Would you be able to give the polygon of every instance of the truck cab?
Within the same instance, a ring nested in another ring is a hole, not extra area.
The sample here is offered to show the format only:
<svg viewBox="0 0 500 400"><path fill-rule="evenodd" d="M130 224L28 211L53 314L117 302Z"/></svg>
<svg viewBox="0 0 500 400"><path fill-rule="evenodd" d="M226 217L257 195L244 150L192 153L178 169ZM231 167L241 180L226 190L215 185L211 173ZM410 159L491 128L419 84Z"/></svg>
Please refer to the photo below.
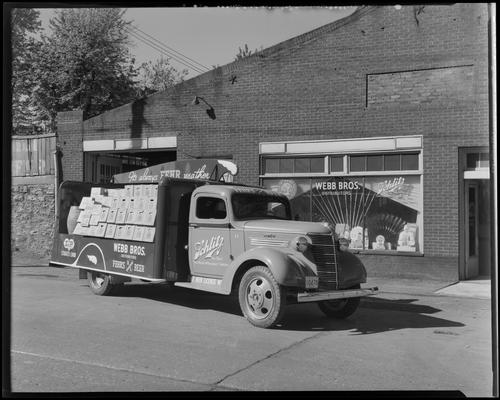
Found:
<svg viewBox="0 0 500 400"><path fill-rule="evenodd" d="M325 315L336 318L344 318L356 311L361 297L376 294L378 288L361 288L361 284L366 283L366 271L360 260L341 246L331 226L325 223L293 221L290 203L286 196L263 188L234 184L163 177L158 183L154 224L154 239L148 243L134 243L135 233L130 237L107 237L107 227L103 238L91 238L87 235L56 234L53 262L62 264L61 255L68 255L60 249L72 240L80 254L72 264L63 264L86 270L92 292L102 295L110 293L114 286L134 278L152 282L167 282L172 285L227 295L232 293L237 295L242 312L249 322L258 327L268 328L279 324L283 317L286 305L292 303L316 302ZM94 259L80 256L90 245L100 248L101 257L97 251ZM122 185L108 185L111 192L129 189L133 193L142 191ZM79 185L79 193L88 194L83 187ZM106 205L114 203L99 197ZM141 230L137 224L130 229ZM135 198L136 206L140 199Z"/></svg>

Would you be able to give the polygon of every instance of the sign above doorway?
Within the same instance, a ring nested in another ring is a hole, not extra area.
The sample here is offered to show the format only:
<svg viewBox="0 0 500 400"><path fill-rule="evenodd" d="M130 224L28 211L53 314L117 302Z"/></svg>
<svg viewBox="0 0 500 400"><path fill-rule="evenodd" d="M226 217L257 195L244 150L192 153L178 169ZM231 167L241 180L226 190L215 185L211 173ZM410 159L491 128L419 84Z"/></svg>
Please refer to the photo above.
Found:
<svg viewBox="0 0 500 400"><path fill-rule="evenodd" d="M177 161L164 163L124 173L114 175L114 183L157 183L161 178L166 177L188 179L222 180L226 182L231 182L238 171L237 165L228 160L202 159L197 159L186 161Z"/></svg>

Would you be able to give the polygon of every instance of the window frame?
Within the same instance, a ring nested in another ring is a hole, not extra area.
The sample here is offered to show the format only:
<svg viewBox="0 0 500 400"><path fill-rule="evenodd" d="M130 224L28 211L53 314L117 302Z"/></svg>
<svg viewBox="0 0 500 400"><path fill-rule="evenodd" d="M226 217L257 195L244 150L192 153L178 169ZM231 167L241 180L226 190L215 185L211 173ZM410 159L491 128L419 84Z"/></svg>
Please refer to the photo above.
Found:
<svg viewBox="0 0 500 400"><path fill-rule="evenodd" d="M334 153L322 154L325 158L325 173L275 173L269 174L263 173L265 160L271 158L281 158L288 157L295 158L311 156L315 156L317 154L295 154L291 155L279 154L259 154L261 167L260 171L259 180L260 185L263 186L266 179L310 178L311 182L311 189L313 179L322 177L326 178L339 177L351 178L360 177L385 176L403 175L404 176L419 176L420 196L419 200L421 208L417 216L419 252L411 252L399 251L395 249L387 250L359 249L348 249L353 253L404 256L424 256L424 209L423 205L424 193L423 148L417 149L414 148L406 150L401 149L394 151L374 151L352 152ZM400 165L402 168L402 162L401 155L406 154L416 154L418 158L418 169L414 170L394 170L372 171L350 171L350 155L363 155L367 156L374 155L393 155L395 154L400 155ZM343 171L331 172L331 156L343 156Z"/></svg>
<svg viewBox="0 0 500 400"><path fill-rule="evenodd" d="M271 160L292 159L293 172L277 172L267 173L261 174L267 177L271 176L303 176L305 177L313 175L319 175L321 176L328 175L329 165L329 157L326 155L317 155L297 154L284 156L282 155L273 155L267 156L260 155L260 172L265 171L266 169L266 160ZM309 160L309 168L311 168L311 159L315 158L319 159L323 158L323 172L295 172L295 161L298 159L302 159L307 157ZM278 165L278 171L279 169L279 163Z"/></svg>

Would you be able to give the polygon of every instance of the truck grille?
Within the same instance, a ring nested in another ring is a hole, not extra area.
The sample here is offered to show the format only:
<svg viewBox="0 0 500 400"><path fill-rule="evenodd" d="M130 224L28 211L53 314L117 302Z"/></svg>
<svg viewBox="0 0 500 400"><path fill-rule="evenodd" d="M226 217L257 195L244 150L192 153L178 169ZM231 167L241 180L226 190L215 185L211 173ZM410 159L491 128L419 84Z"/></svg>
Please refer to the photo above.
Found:
<svg viewBox="0 0 500 400"><path fill-rule="evenodd" d="M332 235L326 235L308 234L312 241L312 251L315 262L317 266L319 279L319 290L333 290L338 289L338 280L337 267L336 252Z"/></svg>

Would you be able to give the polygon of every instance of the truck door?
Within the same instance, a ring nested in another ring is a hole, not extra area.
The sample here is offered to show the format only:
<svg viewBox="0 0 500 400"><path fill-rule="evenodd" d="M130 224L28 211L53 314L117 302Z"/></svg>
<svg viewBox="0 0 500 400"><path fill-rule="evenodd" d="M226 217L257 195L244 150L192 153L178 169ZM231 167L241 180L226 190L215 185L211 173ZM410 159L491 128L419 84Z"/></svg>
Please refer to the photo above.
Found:
<svg viewBox="0 0 500 400"><path fill-rule="evenodd" d="M231 250L230 245L230 227L228 209L225 198L200 193L193 200L195 210L191 214L191 218L189 228L189 255L191 271L191 275L199 276L222 277L231 260L230 259Z"/></svg>

